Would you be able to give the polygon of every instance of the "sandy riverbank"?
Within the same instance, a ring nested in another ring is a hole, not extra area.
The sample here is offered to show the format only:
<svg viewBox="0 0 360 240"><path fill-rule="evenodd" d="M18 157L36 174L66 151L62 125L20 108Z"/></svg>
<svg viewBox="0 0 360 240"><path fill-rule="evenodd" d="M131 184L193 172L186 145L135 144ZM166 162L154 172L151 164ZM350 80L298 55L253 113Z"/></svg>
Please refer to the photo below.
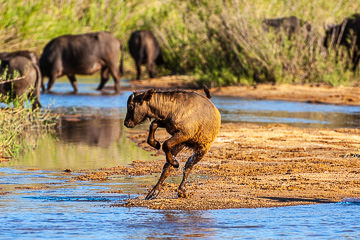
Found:
<svg viewBox="0 0 360 240"><path fill-rule="evenodd" d="M138 198L132 199L120 206L139 206L162 209L207 209L268 207L333 202L340 201L344 198L360 196L360 129L302 129L285 125L271 124L264 126L254 124L226 123L222 125L220 133L209 152L201 162L194 167L187 188L190 197L185 199L179 199L176 192L179 182L173 183L166 183L157 200L144 201L145 192ZM294 101L339 104L360 105L360 87L349 88L345 87L333 88L323 86L261 85L256 87L231 87L211 89L212 95L230 96L246 98L287 100ZM81 180L105 180L112 175L148 175L153 177L153 184L145 186L150 190L157 180L165 160L164 156L163 160L157 161L144 162L139 159L129 166L125 167L117 167L89 172L77 179ZM166 85L170 87L188 86L181 79L173 77L169 79L162 78L132 82L132 89L156 88ZM157 151L146 144L147 131L131 129L128 136L141 147L156 154L163 156L161 151ZM177 155L182 165L178 170L173 170L172 175L182 175L182 168L187 158L191 153L186 150ZM156 137L162 142L169 136L164 130L158 130Z"/></svg>

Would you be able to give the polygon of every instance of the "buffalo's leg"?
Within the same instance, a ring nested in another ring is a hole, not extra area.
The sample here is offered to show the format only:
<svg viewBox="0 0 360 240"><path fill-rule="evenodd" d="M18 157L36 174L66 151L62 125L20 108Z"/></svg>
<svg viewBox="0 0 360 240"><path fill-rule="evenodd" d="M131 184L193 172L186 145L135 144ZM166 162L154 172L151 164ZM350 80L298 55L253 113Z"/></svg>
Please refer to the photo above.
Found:
<svg viewBox="0 0 360 240"><path fill-rule="evenodd" d="M109 69L106 67L102 67L101 70L101 81L98 87L97 86L97 90L102 90L109 79Z"/></svg>
<svg viewBox="0 0 360 240"><path fill-rule="evenodd" d="M172 148L182 143L187 142L185 141L189 139L187 137L179 132L175 134L169 139L164 142L162 147L164 152L166 156L166 161L172 165L173 167L178 168L179 166L179 164L175 157L172 153Z"/></svg>
<svg viewBox="0 0 360 240"><path fill-rule="evenodd" d="M38 108L41 108L41 105L39 99L40 94L40 90L39 87L37 91L36 89L29 93L28 96L29 99L33 99L32 108L32 110L34 110Z"/></svg>
<svg viewBox="0 0 360 240"><path fill-rule="evenodd" d="M154 78L155 75L154 64L153 62L149 62L148 64L148 68L149 76L150 78Z"/></svg>
<svg viewBox="0 0 360 240"><path fill-rule="evenodd" d="M139 80L140 80L141 72L141 62L139 61L137 61L135 62L136 66L137 75L136 79Z"/></svg>
<svg viewBox="0 0 360 240"><path fill-rule="evenodd" d="M141 74L141 64L143 63L144 59L144 48L142 47L140 47L138 54L135 58L134 57L136 67L137 75L136 79L139 80L140 80Z"/></svg>
<svg viewBox="0 0 360 240"><path fill-rule="evenodd" d="M357 68L359 64L360 58L360 53L354 53L353 59L352 60L353 64L352 71L356 72L355 71Z"/></svg>
<svg viewBox="0 0 360 240"><path fill-rule="evenodd" d="M182 197L183 198L187 197L185 189L186 181L190 172L195 164L199 162L203 157L207 151L202 149L203 150L197 150L192 154L194 155L190 156L185 164L185 166L183 172L183 178L181 183L178 189L178 197Z"/></svg>
<svg viewBox="0 0 360 240"><path fill-rule="evenodd" d="M155 74L155 69L154 62L156 58L153 55L153 53L150 53L147 57L147 69L149 73L149 77L152 78L154 78Z"/></svg>
<svg viewBox="0 0 360 240"><path fill-rule="evenodd" d="M45 93L46 89L45 88L44 80L44 76L42 76L41 81L41 85L42 93Z"/></svg>
<svg viewBox="0 0 360 240"><path fill-rule="evenodd" d="M179 144L172 148L171 152L174 157L176 157L179 152L183 149L184 149L185 145L186 144Z"/></svg>
<svg viewBox="0 0 360 240"><path fill-rule="evenodd" d="M161 175L157 183L153 188L147 195L145 198L145 200L149 200L153 199L157 197L161 190L162 185L164 181L168 176L170 172L171 169L169 168L171 167L170 163L166 162L164 165Z"/></svg>
<svg viewBox="0 0 360 240"><path fill-rule="evenodd" d="M75 75L67 75L68 78L73 88L73 93L77 93L78 92L78 88L77 81Z"/></svg>
<svg viewBox="0 0 360 240"><path fill-rule="evenodd" d="M49 76L49 80L47 86L47 92L51 92L50 91L54 84L55 83L56 75L55 73L51 73L51 76Z"/></svg>
<svg viewBox="0 0 360 240"><path fill-rule="evenodd" d="M155 132L159 126L159 124L156 120L154 121L150 124L150 126L149 133L147 141L148 144L153 147L157 149L160 149L161 145L155 138L154 133L155 135Z"/></svg>
<svg viewBox="0 0 360 240"><path fill-rule="evenodd" d="M115 87L115 91L117 94L120 93L120 77L119 70L114 64L110 64L108 67L111 75L112 75L113 79L114 79Z"/></svg>
<svg viewBox="0 0 360 240"><path fill-rule="evenodd" d="M168 177L170 170L171 165L167 162L164 165L161 175L157 183L153 188L147 195L145 198L147 200L153 199L157 197L161 190L162 185L166 178ZM172 153L175 157L184 147L184 144L180 144L172 148Z"/></svg>

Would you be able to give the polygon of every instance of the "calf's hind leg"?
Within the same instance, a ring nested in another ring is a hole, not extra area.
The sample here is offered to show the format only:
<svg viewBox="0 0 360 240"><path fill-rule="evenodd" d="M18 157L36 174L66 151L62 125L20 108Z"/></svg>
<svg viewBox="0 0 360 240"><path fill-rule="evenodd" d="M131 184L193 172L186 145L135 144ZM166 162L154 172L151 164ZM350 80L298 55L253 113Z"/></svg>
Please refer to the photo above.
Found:
<svg viewBox="0 0 360 240"><path fill-rule="evenodd" d="M170 172L171 169L169 168L171 167L170 163L166 162L164 165L161 175L157 183L153 188L147 195L145 198L145 200L149 200L153 199L157 197L161 190L162 185L165 180L168 176ZM175 157L184 147L184 144L180 144L172 148L172 153Z"/></svg>
<svg viewBox="0 0 360 240"><path fill-rule="evenodd" d="M179 166L179 164L175 157L172 153L172 148L173 148L178 145L185 143L188 139L189 138L185 135L179 132L177 132L169 139L164 142L162 148L166 156L166 161L172 165L173 167L178 168Z"/></svg>
<svg viewBox="0 0 360 240"><path fill-rule="evenodd" d="M185 166L183 172L183 178L181 183L178 189L178 197L186 198L187 197L185 187L187 178L194 165L200 161L203 157L207 151L207 150L202 149L200 150L195 150L195 152L190 156L185 164Z"/></svg>

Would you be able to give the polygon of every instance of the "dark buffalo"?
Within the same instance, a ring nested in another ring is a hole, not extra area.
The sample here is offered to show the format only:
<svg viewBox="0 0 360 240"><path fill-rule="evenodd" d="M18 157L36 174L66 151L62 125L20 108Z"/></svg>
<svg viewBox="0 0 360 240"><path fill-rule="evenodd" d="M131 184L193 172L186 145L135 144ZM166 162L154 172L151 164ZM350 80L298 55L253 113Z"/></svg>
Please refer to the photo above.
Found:
<svg viewBox="0 0 360 240"><path fill-rule="evenodd" d="M54 83L56 78L61 76L66 75L70 81L73 87L75 93L78 92L77 82L75 76L77 74L89 75L101 70L101 82L96 90L102 90L109 78L109 73L111 74L114 80L116 93L120 92L120 77L123 72L123 47L120 41L114 37L110 32L97 32L78 35L63 35L52 40L46 45L40 58L39 63L42 75L49 77L47 91L50 91ZM121 54L120 66L118 68L117 63L119 60L120 50ZM44 87L42 84L43 91L45 91Z"/></svg>
<svg viewBox="0 0 360 240"><path fill-rule="evenodd" d="M1 83L0 81L0 93L3 99L9 97L11 101L17 98L27 94L30 99L34 97L33 108L41 107L40 100L40 94L41 74L37 65L28 56L24 56L24 51L18 54L14 53L0 53L1 64L0 67L0 74L5 77Z"/></svg>
<svg viewBox="0 0 360 240"><path fill-rule="evenodd" d="M8 60L14 57L21 56L27 58L36 66L38 65L38 59L35 53L31 51L25 50L18 50L20 51L8 52L0 52L0 60Z"/></svg>
<svg viewBox="0 0 360 240"><path fill-rule="evenodd" d="M220 113L209 99L209 93L206 97L194 92L180 90L176 91L157 91L151 89L144 92L135 92L128 98L127 107L127 113L124 123L126 127L132 128L148 119L154 119L151 123L147 143L156 149L160 149L161 145L154 137L155 132L158 127L165 128L172 137L168 139L163 143L162 148L166 156L166 162L160 177L157 183L151 191L147 194L146 199L154 199L159 193L164 181L169 174L170 166L178 168L179 164L175 156L185 147L193 149L194 153L189 157L185 165L183 173L183 179L178 189L178 197L185 197L185 182L193 166L202 159L207 152L219 132L221 121Z"/></svg>
<svg viewBox="0 0 360 240"><path fill-rule="evenodd" d="M267 19L263 19L263 24L262 26L264 30L268 32L271 28L272 29L276 32L284 32L286 33L289 40L290 40L293 35L300 32L300 31L305 30L307 36L311 31L312 27L309 23L300 19L295 16L291 16L289 17Z"/></svg>
<svg viewBox="0 0 360 240"><path fill-rule="evenodd" d="M157 40L152 32L145 30L137 31L132 33L128 42L129 51L134 60L136 65L137 75L137 80L139 80L141 75L141 65L146 64L149 74L150 78L153 78L155 74L155 64L159 65L163 64L163 60L160 47Z"/></svg>
<svg viewBox="0 0 360 240"><path fill-rule="evenodd" d="M347 51L349 58L351 58L352 64L353 64L352 69L354 72L357 68L360 60L360 14L355 14L343 20L343 22L337 25L333 25L329 26L325 29L325 35L323 43L324 47L327 48L332 47L336 49L336 55L338 55L339 46L343 46Z"/></svg>

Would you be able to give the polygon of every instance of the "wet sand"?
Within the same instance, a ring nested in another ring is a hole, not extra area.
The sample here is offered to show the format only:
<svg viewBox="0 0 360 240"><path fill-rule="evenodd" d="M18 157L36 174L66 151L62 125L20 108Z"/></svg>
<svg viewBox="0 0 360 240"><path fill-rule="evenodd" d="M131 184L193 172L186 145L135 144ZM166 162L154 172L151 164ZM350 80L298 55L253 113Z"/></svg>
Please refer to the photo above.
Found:
<svg viewBox="0 0 360 240"><path fill-rule="evenodd" d="M179 176L176 181L166 181L163 189L157 199L145 201L146 191L139 197L117 205L129 207L145 207L157 209L211 209L268 207L335 202L340 201L344 198L360 197L360 129L303 129L280 124L271 124L264 126L253 124L231 123L223 123L219 135L204 159L195 166L189 178L187 188L188 198L178 198L176 191L181 179L182 169L187 158L191 154L190 150L184 150L177 156L181 167L172 171L172 176ZM256 87L231 87L211 89L212 95L231 96L244 98L271 99L310 102L338 104L360 105L360 87L343 87L333 88L321 86L260 85ZM129 137L139 146L160 156L161 160L144 162L137 158L132 165L116 167L89 172L83 171L84 175L74 178L78 180L99 180L106 181L110 176L115 175L148 176L153 179L153 183L144 186L150 190L157 181L165 161L163 153L152 148L146 144L147 130L135 129L129 130ZM185 82L180 78L172 77L132 82L132 89L142 89L163 86L165 81L169 87L191 86L191 79L187 78ZM162 142L170 136L163 129L159 129L155 136Z"/></svg>

